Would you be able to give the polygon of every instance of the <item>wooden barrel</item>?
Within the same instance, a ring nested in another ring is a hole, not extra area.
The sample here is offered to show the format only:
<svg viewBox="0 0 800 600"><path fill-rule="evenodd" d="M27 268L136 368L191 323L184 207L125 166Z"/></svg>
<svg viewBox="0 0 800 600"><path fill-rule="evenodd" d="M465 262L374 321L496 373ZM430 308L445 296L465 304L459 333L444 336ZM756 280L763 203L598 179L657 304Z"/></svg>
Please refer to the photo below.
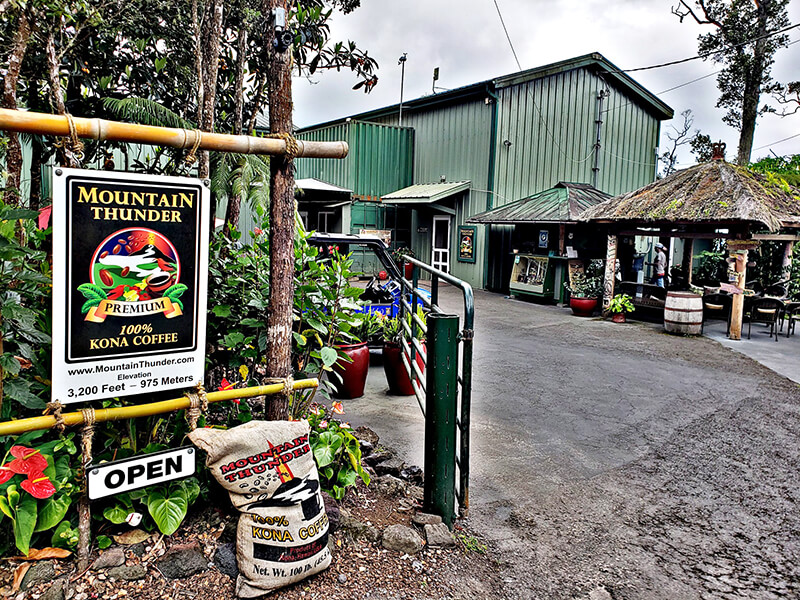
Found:
<svg viewBox="0 0 800 600"><path fill-rule="evenodd" d="M688 335L699 335L702 329L703 311L702 296L693 293L678 291L668 291L666 299L664 317L665 330L670 333Z"/></svg>

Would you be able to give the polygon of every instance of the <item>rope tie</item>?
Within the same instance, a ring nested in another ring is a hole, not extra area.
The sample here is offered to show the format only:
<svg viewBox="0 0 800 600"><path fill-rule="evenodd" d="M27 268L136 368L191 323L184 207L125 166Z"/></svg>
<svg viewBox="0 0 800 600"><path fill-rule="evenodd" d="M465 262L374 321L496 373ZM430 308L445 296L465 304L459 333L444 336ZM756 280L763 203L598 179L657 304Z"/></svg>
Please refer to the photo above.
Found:
<svg viewBox="0 0 800 600"><path fill-rule="evenodd" d="M195 389L186 393L185 396L190 400L190 405L186 417L191 430L195 430L200 416L208 410L208 404L207 395L202 383L198 383Z"/></svg>
<svg viewBox="0 0 800 600"><path fill-rule="evenodd" d="M82 467L79 474L81 481L85 482L85 476L86 470L92 462L92 446L94 427L96 420L95 411L92 407L80 410L84 423L81 432L81 463Z"/></svg>
<svg viewBox="0 0 800 600"><path fill-rule="evenodd" d="M201 143L202 139L202 132L198 129L194 129L195 137L193 145L189 152L184 159L185 163L189 165L194 164L197 160L196 153Z"/></svg>
<svg viewBox="0 0 800 600"><path fill-rule="evenodd" d="M60 137L55 140L54 146L61 151L62 162L67 163L72 167L79 167L81 162L84 158L84 151L85 147L83 143L79 138L77 134L77 129L72 115L68 113L64 113L68 123L69 133L69 137Z"/></svg>
<svg viewBox="0 0 800 600"><path fill-rule="evenodd" d="M289 133L284 132L282 133L269 134L265 137L285 140L286 148L284 153L287 161L292 162L299 153L300 149L297 139Z"/></svg>
<svg viewBox="0 0 800 600"><path fill-rule="evenodd" d="M55 426L59 432L63 434L66 427L66 424L62 415L63 405L58 401L48 403L46 407L45 414L52 414L55 419Z"/></svg>

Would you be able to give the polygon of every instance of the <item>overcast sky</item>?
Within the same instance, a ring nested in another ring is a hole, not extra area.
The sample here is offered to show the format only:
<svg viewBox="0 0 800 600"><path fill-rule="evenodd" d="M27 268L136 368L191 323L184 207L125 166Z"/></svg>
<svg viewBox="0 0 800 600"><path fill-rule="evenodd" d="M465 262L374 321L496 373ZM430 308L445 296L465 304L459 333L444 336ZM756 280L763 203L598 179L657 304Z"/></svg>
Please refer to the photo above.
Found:
<svg viewBox="0 0 800 600"><path fill-rule="evenodd" d="M356 80L350 72L324 72L310 79L294 79L295 126L303 127L397 103L400 95L401 70L397 58L407 52L404 99L408 100L431 94L433 68L440 67L438 86L450 89L519 71L492 0L362 0L362 7L348 15L336 14L331 24L332 39L353 39L379 62L379 85L369 94L351 90ZM623 70L691 57L697 53L697 36L705 29L686 18L683 24L669 10L678 1L650 0L497 0L522 70L597 51ZM698 60L679 65L634 73L630 76L673 108L676 118L662 124L662 152L668 143L663 134L682 123L680 113L688 107L694 114L694 127L727 143L727 159L734 160L739 132L721 123L724 110L714 108L718 95L715 75L667 92L671 88L714 73L721 67L709 61ZM785 118L767 114L758 120L752 160L769 155L771 150L780 155L800 154L800 112ZM773 69L774 78L783 82L800 79L800 42L778 51ZM800 0L789 5L790 23L800 23ZM695 163L688 150L680 154L681 168ZM790 32L790 41L800 40L800 28Z"/></svg>

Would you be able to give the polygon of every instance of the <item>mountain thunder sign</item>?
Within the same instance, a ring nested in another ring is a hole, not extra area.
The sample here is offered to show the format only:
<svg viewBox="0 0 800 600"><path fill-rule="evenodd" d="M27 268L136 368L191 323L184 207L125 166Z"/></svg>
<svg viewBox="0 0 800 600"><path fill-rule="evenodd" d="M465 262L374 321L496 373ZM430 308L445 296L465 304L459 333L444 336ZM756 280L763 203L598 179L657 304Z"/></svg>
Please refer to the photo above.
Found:
<svg viewBox="0 0 800 600"><path fill-rule="evenodd" d="M197 179L58 168L53 173L53 399L66 404L96 399L190 387L203 380L207 292L209 190Z"/></svg>

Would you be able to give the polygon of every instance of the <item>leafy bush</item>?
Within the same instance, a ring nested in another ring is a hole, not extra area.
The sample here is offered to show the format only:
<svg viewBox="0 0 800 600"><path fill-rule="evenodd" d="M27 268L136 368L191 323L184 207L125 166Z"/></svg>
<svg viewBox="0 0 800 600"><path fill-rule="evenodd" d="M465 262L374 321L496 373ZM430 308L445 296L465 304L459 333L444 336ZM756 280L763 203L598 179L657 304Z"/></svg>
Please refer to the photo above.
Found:
<svg viewBox="0 0 800 600"><path fill-rule="evenodd" d="M361 462L362 458L359 440L353 434L348 424L340 422L332 418L333 414L343 414L342 403L334 402L330 411L321 405L312 406L308 418L311 429L310 444L319 470L320 482L323 489L339 500L343 498L348 487L356 486L356 481L360 477L365 484L370 485L370 476L363 468Z"/></svg>
<svg viewBox="0 0 800 600"><path fill-rule="evenodd" d="M632 302L632 298L626 294L617 294L612 299L607 310L612 313L624 313L633 312L635 308Z"/></svg>
<svg viewBox="0 0 800 600"><path fill-rule="evenodd" d="M697 266L693 280L696 285L705 285L713 287L719 286L720 282L727 281L727 264L724 250L718 248L711 251L703 251L699 254L694 256L697 261Z"/></svg>

